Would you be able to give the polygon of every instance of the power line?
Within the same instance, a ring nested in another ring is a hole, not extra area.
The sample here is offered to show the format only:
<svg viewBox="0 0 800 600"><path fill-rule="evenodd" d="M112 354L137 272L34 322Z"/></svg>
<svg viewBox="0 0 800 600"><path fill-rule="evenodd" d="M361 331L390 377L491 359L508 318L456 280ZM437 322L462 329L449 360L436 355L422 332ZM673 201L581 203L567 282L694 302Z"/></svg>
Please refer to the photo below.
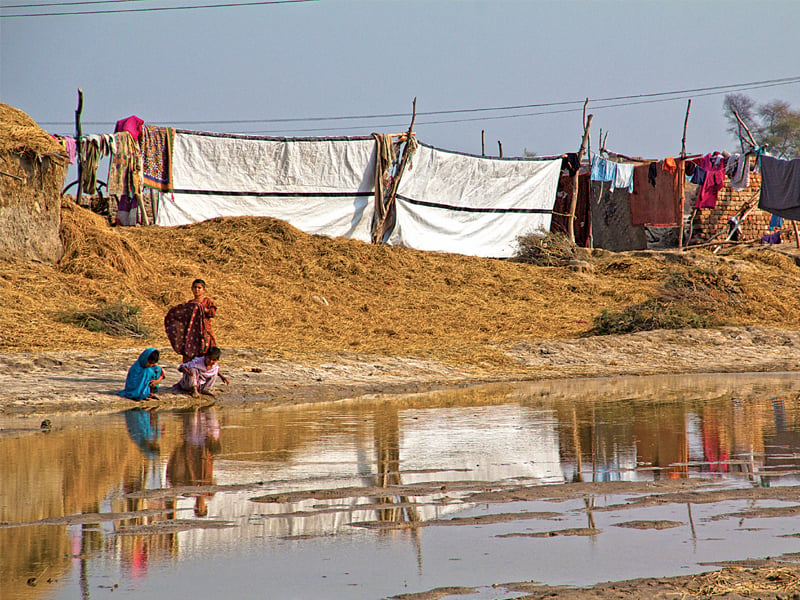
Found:
<svg viewBox="0 0 800 600"><path fill-rule="evenodd" d="M317 2L320 0L263 0L254 2L227 3L203 5L189 5L173 7L160 7L106 10L41 13L32 13L9 15L0 15L0 19L6 18L57 16L92 15L143 12L170 11L203 9L224 8L232 7L255 6L302 3L313 2Z"/></svg>
<svg viewBox="0 0 800 600"><path fill-rule="evenodd" d="M434 125L469 122L480 121L497 120L578 112L582 112L583 108L582 107L508 115L501 115L429 121L417 121L414 125ZM327 132L339 132L370 128L375 129L383 129L405 127L407 123L397 122L348 127L317 128L274 130L248 130L229 133L256 134L265 134ZM725 91L713 91L700 94L677 96L673 98L661 98L596 106L590 103L589 108L596 110L625 107L637 105L668 102L706 96L719 95ZM738 91L743 91L795 84L800 83L800 77L795 80L742 88Z"/></svg>
<svg viewBox="0 0 800 600"><path fill-rule="evenodd" d="M56 6L92 5L97 4L121 4L129 2L135 2L152 1L150 0L81 0L83 1L67 2L44 3L36 4L28 4L6 5L0 6L1 9L22 8L36 8Z"/></svg>
<svg viewBox="0 0 800 600"><path fill-rule="evenodd" d="M695 88L665 92L646 93L590 100L590 107L594 110L677 100L688 98L687 94L697 97L716 95L733 91L742 91L795 84L800 83L800 76L752 82ZM524 108L540 108L564 106L572 104L581 106L573 108L507 115L497 115L433 121L421 121L417 124L438 124L505 119L582 111L583 100L567 101L510 106L461 109L422 112L416 113L419 117L454 114L494 111L514 110ZM350 120L367 120L381 118L401 118L409 117L411 113L388 113L368 115L353 115L326 117L286 118L264 119L176 121L168 122L169 126L184 125L229 125L249 123L278 123ZM278 130L275 132L292 131L298 132L319 131L339 131L358 128L375 128L403 126L393 123L391 125L381 124L362 125L353 127L322 128L310 129ZM647 98L645 100L598 106L592 103L636 99ZM40 125L72 125L72 121L40 121ZM94 122L85 120L84 125L113 125L114 122L106 121ZM664 96L676 96L672 98L664 98ZM694 94L701 91L706 93Z"/></svg>

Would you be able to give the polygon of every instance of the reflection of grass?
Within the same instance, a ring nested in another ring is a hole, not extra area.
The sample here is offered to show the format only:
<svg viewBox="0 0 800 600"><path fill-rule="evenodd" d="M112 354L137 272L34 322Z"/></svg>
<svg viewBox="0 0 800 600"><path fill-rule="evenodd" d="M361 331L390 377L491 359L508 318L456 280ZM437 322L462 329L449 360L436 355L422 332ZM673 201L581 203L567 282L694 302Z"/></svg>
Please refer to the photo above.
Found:
<svg viewBox="0 0 800 600"><path fill-rule="evenodd" d="M77 325L90 331L103 333L119 337L146 337L150 331L138 320L141 309L137 306L121 302L117 303L102 305L96 309L63 313L60 320L66 323Z"/></svg>

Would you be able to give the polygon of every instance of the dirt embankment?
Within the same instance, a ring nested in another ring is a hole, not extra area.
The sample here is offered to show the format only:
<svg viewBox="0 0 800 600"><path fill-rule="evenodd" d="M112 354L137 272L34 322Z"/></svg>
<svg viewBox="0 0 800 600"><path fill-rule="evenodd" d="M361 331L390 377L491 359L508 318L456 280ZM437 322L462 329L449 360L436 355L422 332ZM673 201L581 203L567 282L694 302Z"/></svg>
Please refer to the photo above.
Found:
<svg viewBox="0 0 800 600"><path fill-rule="evenodd" d="M224 353L222 365L234 378L225 398L292 402L487 381L659 373L797 370L798 365L800 271L792 258L767 248L734 249L723 257L706 251L613 253L597 251L580 270L423 252L306 235L283 222L262 218L219 219L187 227L110 229L101 217L70 203L63 204L61 229L66 253L58 265L0 261L0 406L5 409L115 407L127 368L145 346L160 347L170 384L178 358L169 347L162 327L167 308L190 298L190 280L202 276L219 308L214 328ZM74 314L119 303L137 309L141 337L121 337L75 325ZM660 319L666 314L672 327L703 320L710 329L662 329L625 335L590 335L601 314L606 328L642 327L642 319Z"/></svg>

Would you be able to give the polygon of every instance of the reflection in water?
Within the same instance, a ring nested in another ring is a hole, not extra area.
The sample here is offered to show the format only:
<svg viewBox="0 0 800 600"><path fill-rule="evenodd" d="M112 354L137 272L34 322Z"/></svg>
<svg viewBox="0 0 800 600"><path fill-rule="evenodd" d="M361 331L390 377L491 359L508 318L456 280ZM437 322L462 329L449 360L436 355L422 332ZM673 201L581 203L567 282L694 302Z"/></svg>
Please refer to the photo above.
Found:
<svg viewBox="0 0 800 600"><path fill-rule="evenodd" d="M195 408L183 413L183 441L171 454L166 470L166 475L169 482L173 487L188 486L211 486L214 482L213 478L214 456L220 452L220 427L214 407ZM205 499L213 497L214 493L197 493L194 511L196 516L203 517L209 514Z"/></svg>
<svg viewBox="0 0 800 600"><path fill-rule="evenodd" d="M34 589L27 583L30 578L65 586L88 598L111 577L133 589L155 577L152 567L250 548L249 553L266 552L265 540L291 539L300 544L310 536L371 536L412 549L418 575L432 569L423 560L425 544L437 544L425 523L479 509L464 502L460 489L491 489L492 482L555 484L711 477L734 486L797 485L800 468L800 404L794 377L777 375L731 376L721 377L642 378L488 386L385 400L287 408L193 408L175 413L135 408L118 415L90 418L61 418L50 435L18 432L25 427L12 420L14 434L0 436L0 584L4 598L46 597L44 582ZM586 528L597 529L597 496L585 494L580 501ZM681 509L695 545L698 538L692 504ZM209 529L216 522L234 525L225 529ZM253 497L275 497L272 502L252 502ZM371 528L352 528L352 523L371 524Z"/></svg>

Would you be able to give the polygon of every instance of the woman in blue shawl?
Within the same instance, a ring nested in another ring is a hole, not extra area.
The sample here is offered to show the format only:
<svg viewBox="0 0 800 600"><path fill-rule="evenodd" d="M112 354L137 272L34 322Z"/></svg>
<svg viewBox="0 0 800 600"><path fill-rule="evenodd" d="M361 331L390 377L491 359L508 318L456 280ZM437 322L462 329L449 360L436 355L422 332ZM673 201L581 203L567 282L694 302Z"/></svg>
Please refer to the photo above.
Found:
<svg viewBox="0 0 800 600"><path fill-rule="evenodd" d="M127 374L125 388L119 395L135 400L142 400L148 398L152 398L157 399L153 392L157 391L159 382L165 378L162 368L157 366L160 356L159 351L154 348L148 348L141 354L137 360L129 369Z"/></svg>

